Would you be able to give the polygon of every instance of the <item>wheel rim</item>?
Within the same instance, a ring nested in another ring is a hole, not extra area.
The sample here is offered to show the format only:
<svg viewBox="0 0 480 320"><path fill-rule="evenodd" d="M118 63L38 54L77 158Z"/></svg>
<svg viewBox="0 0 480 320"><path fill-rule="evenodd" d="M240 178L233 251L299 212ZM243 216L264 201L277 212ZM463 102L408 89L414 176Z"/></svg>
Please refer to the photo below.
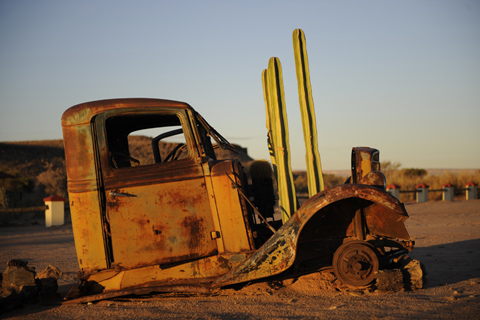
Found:
<svg viewBox="0 0 480 320"><path fill-rule="evenodd" d="M379 260L374 247L366 242L360 241L352 241L344 244L338 248L334 255L333 264L334 274L345 284L357 287L365 287L372 283L379 268Z"/></svg>

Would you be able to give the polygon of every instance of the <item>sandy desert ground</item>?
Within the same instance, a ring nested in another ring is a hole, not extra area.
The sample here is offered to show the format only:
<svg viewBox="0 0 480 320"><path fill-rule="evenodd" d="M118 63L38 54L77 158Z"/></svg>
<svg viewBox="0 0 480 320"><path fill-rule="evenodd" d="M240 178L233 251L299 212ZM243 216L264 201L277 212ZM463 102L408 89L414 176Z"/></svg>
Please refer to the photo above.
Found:
<svg viewBox="0 0 480 320"><path fill-rule="evenodd" d="M416 248L411 256L424 264L427 271L427 283L424 289L415 291L386 293L372 292L341 292L330 290L320 290L316 275L302 277L289 286L274 290L265 284L255 284L238 291L226 290L215 296L174 296L156 295L145 298L119 299L79 305L26 305L20 309L0 314L0 318L7 319L182 319L385 319L480 319L480 200L458 200L451 202L434 201L418 204L405 204L410 216L406 223L407 229L416 241ZM51 264L63 271L64 275L59 281L59 292L64 295L76 280L77 264L71 224L59 227L46 228L42 226L0 227L0 268L4 269L9 259L24 259L39 271Z"/></svg>

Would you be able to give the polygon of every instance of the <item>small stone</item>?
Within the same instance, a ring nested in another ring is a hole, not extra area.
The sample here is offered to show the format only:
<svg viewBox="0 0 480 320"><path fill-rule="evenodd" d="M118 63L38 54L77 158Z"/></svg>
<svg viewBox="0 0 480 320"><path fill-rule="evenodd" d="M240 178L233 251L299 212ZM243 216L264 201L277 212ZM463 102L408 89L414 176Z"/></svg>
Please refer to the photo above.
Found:
<svg viewBox="0 0 480 320"><path fill-rule="evenodd" d="M61 277L63 274L59 269L51 265L50 265L37 274L37 279L39 283L40 293L40 297L42 304L47 305L52 304L61 299L60 295L57 293L58 287L58 283L57 279Z"/></svg>
<svg viewBox="0 0 480 320"><path fill-rule="evenodd" d="M52 278L59 279L63 274L64 273L57 268L51 265L50 265L36 275L38 279L48 278Z"/></svg>
<svg viewBox="0 0 480 320"><path fill-rule="evenodd" d="M35 280L35 268L31 268L27 266L28 262L20 260L10 260L7 265L6 269L3 273L2 286L3 292L2 296L4 297L10 294L10 289L18 293L24 293L26 298L31 298L38 293Z"/></svg>
<svg viewBox="0 0 480 320"><path fill-rule="evenodd" d="M411 290L422 289L424 286L425 271L425 267L417 260L411 258L403 260L402 271L404 276L405 282L405 287Z"/></svg>

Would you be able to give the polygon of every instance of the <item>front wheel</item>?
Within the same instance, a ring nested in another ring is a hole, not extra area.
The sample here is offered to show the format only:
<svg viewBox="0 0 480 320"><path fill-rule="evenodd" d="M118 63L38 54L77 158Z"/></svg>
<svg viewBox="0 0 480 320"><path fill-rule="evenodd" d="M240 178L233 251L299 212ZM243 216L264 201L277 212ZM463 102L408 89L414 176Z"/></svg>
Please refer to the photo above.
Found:
<svg viewBox="0 0 480 320"><path fill-rule="evenodd" d="M379 262L378 255L374 247L369 243L362 241L353 241L342 244L336 251L333 258L333 269L337 278L344 284L359 288L367 287L374 281L376 273L379 269Z"/></svg>

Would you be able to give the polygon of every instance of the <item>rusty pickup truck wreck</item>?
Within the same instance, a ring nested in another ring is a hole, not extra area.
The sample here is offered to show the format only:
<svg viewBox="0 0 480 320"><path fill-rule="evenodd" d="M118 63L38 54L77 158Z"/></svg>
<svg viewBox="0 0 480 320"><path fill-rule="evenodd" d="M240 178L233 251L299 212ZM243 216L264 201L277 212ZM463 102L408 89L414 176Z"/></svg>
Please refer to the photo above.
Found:
<svg viewBox="0 0 480 320"><path fill-rule="evenodd" d="M413 244L404 225L408 216L402 203L385 191L385 178L380 169L378 150L367 148L352 148L352 175L345 184L327 189L306 200L287 222L273 221L274 200L272 178L248 179L241 164L236 160L217 160L214 148L232 149L231 145L217 132L187 103L156 99L116 99L85 103L70 108L63 114L62 121L67 167L69 199L76 249L80 268L78 288L70 295L71 301L85 302L129 294L146 294L152 292L211 292L227 286L274 277L288 278L332 268L337 278L346 285L363 288L374 283L376 271L387 266L394 257L412 250ZM143 159L135 159L130 136L146 133L152 136L150 154ZM176 139L168 151L158 146L169 139Z"/></svg>

